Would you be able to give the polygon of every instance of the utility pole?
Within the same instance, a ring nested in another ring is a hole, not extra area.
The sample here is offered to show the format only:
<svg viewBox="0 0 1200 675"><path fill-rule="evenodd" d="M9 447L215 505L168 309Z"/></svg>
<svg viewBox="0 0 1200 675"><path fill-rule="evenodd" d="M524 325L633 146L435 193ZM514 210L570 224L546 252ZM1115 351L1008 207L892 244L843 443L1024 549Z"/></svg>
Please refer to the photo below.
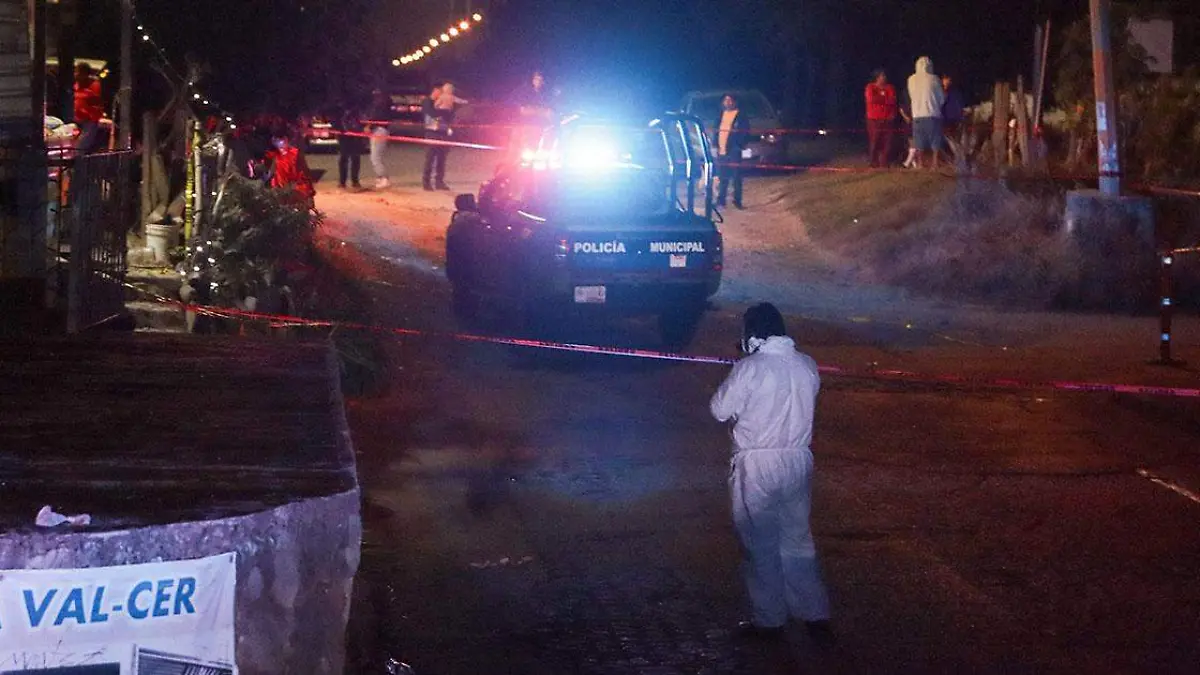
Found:
<svg viewBox="0 0 1200 675"><path fill-rule="evenodd" d="M1096 119L1100 193L1109 196L1120 196L1120 168L1117 123L1116 97L1114 89L1111 48L1111 0L1090 0L1091 32L1093 48L1094 89L1096 102Z"/></svg>
<svg viewBox="0 0 1200 675"><path fill-rule="evenodd" d="M120 55L120 86L118 94L118 117L119 149L128 150L132 148L132 126L133 122L132 107L133 63L132 52L133 8L132 0L120 0L121 6L120 20L121 24Z"/></svg>

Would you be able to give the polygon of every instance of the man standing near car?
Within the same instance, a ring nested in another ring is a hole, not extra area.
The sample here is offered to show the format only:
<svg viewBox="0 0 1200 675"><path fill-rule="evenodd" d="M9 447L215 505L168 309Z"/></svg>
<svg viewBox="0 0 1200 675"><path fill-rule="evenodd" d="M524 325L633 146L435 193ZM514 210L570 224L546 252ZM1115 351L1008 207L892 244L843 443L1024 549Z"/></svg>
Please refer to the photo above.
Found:
<svg viewBox="0 0 1200 675"><path fill-rule="evenodd" d="M450 141L454 132L452 127L457 107L468 102L456 96L453 83L446 82L440 86L434 87L430 95L422 104L425 121L425 137L438 143L428 145L423 171L423 187L426 191L435 190L450 190L445 181L446 161L450 148L442 143Z"/></svg>
<svg viewBox="0 0 1200 675"><path fill-rule="evenodd" d="M360 181L361 156L363 152L363 139L360 131L363 127L363 123L354 105L346 104L341 107L339 116L335 124L335 130L339 132L337 137L338 151L338 185L340 189L346 189L348 177L354 190L358 190L362 188Z"/></svg>
<svg viewBox="0 0 1200 675"><path fill-rule="evenodd" d="M740 163L742 159L742 152L749 139L750 122L748 118L740 113L736 96L727 93L723 98L721 115L714 125L715 135L713 141L717 151L717 177L719 184L716 204L720 206L725 206L730 181L733 183L733 203L736 208L742 209L743 183Z"/></svg>
<svg viewBox="0 0 1200 675"><path fill-rule="evenodd" d="M513 96L512 103L517 109L517 120L510 137L507 162L514 164L520 161L520 157L525 150L535 150L544 128L554 122L554 93L547 88L546 78L542 72L535 70L528 85L521 88Z"/></svg>
<svg viewBox="0 0 1200 675"><path fill-rule="evenodd" d="M391 114L390 98L380 89L375 89L372 93L372 103L368 112L368 119L366 129L370 136L370 158L373 170L376 176L375 189L386 189L390 184L387 168L384 159L384 154L387 147L389 131L388 126Z"/></svg>

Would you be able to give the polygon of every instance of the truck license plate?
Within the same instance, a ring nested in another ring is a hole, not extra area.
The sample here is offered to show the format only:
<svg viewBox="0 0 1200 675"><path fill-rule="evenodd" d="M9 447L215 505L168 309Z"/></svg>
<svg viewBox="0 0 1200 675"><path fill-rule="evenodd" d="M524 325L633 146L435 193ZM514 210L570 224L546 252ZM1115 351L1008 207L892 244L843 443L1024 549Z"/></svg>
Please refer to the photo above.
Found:
<svg viewBox="0 0 1200 675"><path fill-rule="evenodd" d="M602 304L606 302L606 286L578 286L574 288L574 295L575 303L582 304Z"/></svg>
<svg viewBox="0 0 1200 675"><path fill-rule="evenodd" d="M670 255L669 266L672 268L687 268L687 255L672 254Z"/></svg>

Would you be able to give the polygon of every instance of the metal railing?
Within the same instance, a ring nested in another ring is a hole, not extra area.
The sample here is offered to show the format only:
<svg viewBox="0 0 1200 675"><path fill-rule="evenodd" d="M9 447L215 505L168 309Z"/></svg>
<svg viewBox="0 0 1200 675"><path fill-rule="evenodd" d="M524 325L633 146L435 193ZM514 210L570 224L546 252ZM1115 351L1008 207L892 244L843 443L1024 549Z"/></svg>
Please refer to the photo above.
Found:
<svg viewBox="0 0 1200 675"><path fill-rule="evenodd" d="M127 268L127 234L136 220L137 197L134 176L136 157L132 151L87 155L54 162L57 175L51 185L58 197L50 203L48 240L58 273L58 304L65 302L67 332L75 333L122 313L125 299L124 285Z"/></svg>

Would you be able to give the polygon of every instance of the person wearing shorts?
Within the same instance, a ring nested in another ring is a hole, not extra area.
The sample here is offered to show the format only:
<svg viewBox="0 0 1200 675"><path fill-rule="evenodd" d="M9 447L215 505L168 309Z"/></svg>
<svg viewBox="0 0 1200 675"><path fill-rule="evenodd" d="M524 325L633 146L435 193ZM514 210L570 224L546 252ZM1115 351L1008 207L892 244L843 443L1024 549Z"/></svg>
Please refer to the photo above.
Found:
<svg viewBox="0 0 1200 675"><path fill-rule="evenodd" d="M935 73L932 60L928 57L922 56L917 60L914 74L909 77L907 84L913 128L913 146L917 151L919 164L925 166L926 155L931 155L931 167L936 169L944 142L942 123L942 109L946 98L942 83Z"/></svg>

